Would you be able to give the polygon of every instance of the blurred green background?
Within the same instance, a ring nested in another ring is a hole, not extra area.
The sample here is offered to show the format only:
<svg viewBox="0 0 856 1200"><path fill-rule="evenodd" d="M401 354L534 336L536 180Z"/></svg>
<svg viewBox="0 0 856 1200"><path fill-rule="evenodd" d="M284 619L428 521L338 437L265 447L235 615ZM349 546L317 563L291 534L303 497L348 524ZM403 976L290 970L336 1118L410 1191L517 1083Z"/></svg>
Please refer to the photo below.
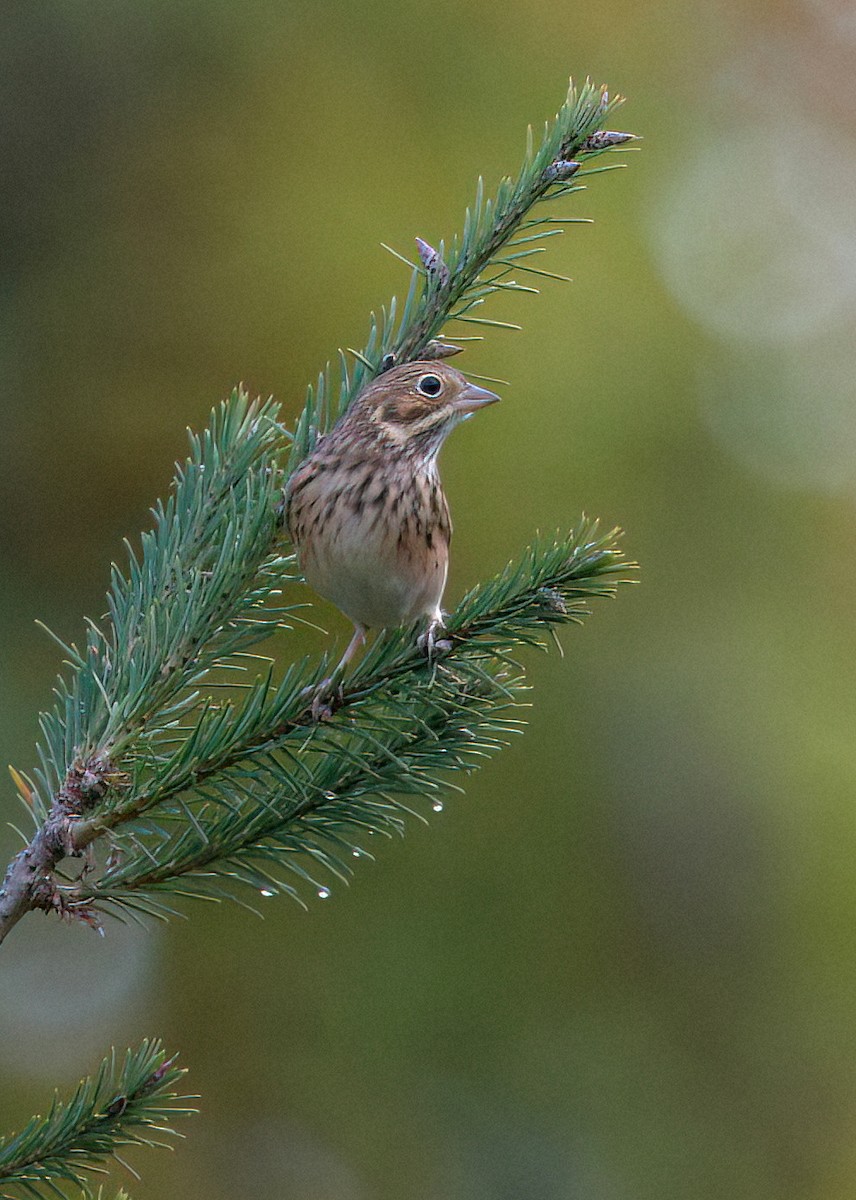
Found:
<svg viewBox="0 0 856 1200"><path fill-rule="evenodd" d="M566 526L584 510L627 529L626 551L643 564L639 584L565 636L566 659L533 657L531 728L438 816L306 913L279 900L260 922L237 908L188 907L191 920L145 934L110 926L106 940L32 916L9 939L0 968L0 1129L9 1130L92 1067L105 1049L157 1033L181 1051L202 1106L177 1154L136 1154L138 1200L273 1196L289 1200L842 1200L856 1195L856 737L854 498L856 494L856 92L856 18L837 0L703 4L454 3L71 0L7 4L0 15L0 406L0 762L27 767L59 658L35 616L71 639L102 606L110 561L146 522L193 427L238 379L297 413L307 382L340 345L362 344L369 310L405 284L405 271L378 248L454 232L480 171L490 183L519 163L525 126L555 112L571 71L630 96L619 125L645 136L627 171L599 177L562 212L598 219L553 241L547 265L576 279L493 313L525 323L467 353L466 367L512 380L503 404L453 436L443 458L457 529L449 601L518 551L535 530ZM345 623L325 608L324 621L341 638ZM10 784L5 812L19 820Z"/></svg>

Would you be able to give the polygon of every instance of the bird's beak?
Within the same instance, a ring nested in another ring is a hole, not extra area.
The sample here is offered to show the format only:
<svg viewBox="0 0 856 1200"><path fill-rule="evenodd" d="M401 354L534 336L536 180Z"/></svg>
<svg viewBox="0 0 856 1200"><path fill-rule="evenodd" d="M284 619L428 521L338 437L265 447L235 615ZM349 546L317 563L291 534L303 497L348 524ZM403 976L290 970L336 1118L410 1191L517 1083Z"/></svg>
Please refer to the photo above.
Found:
<svg viewBox="0 0 856 1200"><path fill-rule="evenodd" d="M485 406L498 402L500 398L496 393L469 382L453 404L454 409L460 414L464 416L470 415Z"/></svg>

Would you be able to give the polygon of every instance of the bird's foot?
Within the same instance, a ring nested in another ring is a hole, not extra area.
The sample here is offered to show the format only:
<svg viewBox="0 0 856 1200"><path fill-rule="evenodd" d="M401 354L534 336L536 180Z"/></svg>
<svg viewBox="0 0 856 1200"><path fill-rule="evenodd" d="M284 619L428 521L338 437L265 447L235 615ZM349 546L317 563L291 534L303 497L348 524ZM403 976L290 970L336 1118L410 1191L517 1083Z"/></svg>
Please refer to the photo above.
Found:
<svg viewBox="0 0 856 1200"><path fill-rule="evenodd" d="M341 659L331 674L316 685L308 687L302 692L301 697L311 702L311 715L314 723L330 719L344 702L344 688L343 679L345 668L358 649L365 643L366 631L362 625L355 624L353 636Z"/></svg>
<svg viewBox="0 0 856 1200"><path fill-rule="evenodd" d="M417 638L417 648L432 662L450 652L453 647L452 641L439 635L446 631L441 618L431 620L425 631Z"/></svg>
<svg viewBox="0 0 856 1200"><path fill-rule="evenodd" d="M305 689L300 695L309 703L312 722L316 724L330 719L342 704L344 699L342 682L336 682L336 675L327 677L318 684Z"/></svg>

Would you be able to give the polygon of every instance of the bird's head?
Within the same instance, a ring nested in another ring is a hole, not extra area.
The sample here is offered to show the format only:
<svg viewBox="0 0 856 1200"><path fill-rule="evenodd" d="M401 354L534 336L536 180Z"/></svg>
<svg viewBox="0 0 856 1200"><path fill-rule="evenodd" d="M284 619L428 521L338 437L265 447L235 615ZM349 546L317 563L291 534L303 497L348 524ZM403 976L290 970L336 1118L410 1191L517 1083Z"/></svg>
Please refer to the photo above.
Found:
<svg viewBox="0 0 856 1200"><path fill-rule="evenodd" d="M429 456L435 455L451 429L480 409L499 400L495 393L471 383L458 371L442 361L427 360L407 363L389 370L372 382L362 393L351 411L372 426L376 433L404 449Z"/></svg>

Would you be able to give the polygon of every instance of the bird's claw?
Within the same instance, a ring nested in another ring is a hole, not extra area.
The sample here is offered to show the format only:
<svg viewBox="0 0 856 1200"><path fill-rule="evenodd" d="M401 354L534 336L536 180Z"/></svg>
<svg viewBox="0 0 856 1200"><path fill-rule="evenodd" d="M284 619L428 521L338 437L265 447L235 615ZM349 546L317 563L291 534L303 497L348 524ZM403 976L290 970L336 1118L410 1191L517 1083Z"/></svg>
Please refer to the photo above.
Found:
<svg viewBox="0 0 856 1200"><path fill-rule="evenodd" d="M329 676L316 685L305 688L301 696L309 702L312 722L316 724L330 719L344 701L343 687L341 683L335 684L335 676Z"/></svg>
<svg viewBox="0 0 856 1200"><path fill-rule="evenodd" d="M437 636L446 630L441 620L432 620L425 631L417 638L417 646L420 651L425 654L430 662L450 652L454 646L451 640Z"/></svg>

